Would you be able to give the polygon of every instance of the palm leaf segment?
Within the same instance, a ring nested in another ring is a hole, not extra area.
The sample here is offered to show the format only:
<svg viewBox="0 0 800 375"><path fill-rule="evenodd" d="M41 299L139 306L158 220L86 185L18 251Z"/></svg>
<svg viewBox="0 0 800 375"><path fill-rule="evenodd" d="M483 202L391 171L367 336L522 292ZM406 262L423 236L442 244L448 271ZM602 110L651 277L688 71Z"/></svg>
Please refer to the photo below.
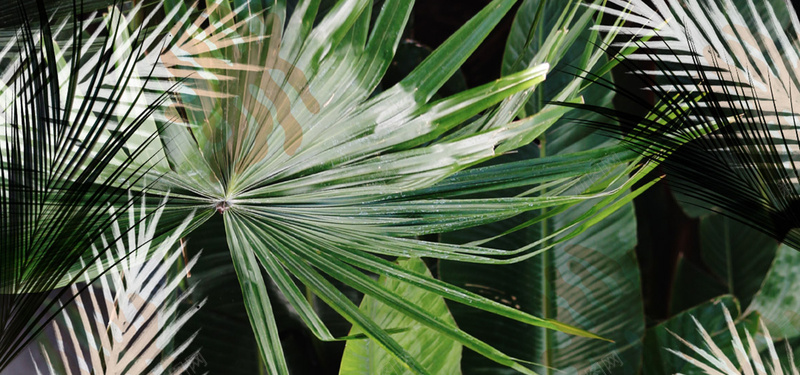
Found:
<svg viewBox="0 0 800 375"><path fill-rule="evenodd" d="M623 28L597 27L627 35L640 41L635 45L620 43L616 47L639 47L628 59L654 62L657 69L634 71L662 101L643 122L620 112L609 114L632 123L633 131L624 135L636 148L660 159L670 154L664 165L675 178L671 184L699 204L726 213L796 248L800 245L798 233L792 229L800 226L798 211L798 140L798 69L800 46L797 37L800 24L790 4L784 1L716 0L664 1L614 0L611 5L598 8L609 14L625 15L627 22ZM632 102L647 106L637 95L628 94Z"/></svg>
<svg viewBox="0 0 800 375"><path fill-rule="evenodd" d="M745 342L741 337L727 308L722 306L723 313L730 333L736 362L730 359L716 343L702 325L693 317L697 330L703 338L705 349L687 341L671 332L679 341L690 349L694 353L686 353L667 347L668 351L681 358L709 375L756 375L779 374L796 375L800 373L794 363L793 353L787 342L788 366L784 367L775 347L769 332L762 320L761 325L769 356L769 361L764 362L758 344L745 329Z"/></svg>
<svg viewBox="0 0 800 375"><path fill-rule="evenodd" d="M53 358L42 348L50 374L71 374L74 369L80 369L80 373L107 374L159 374L163 373L178 374L187 371L198 352L191 353L185 361L176 360L191 345L194 335L175 347L173 343L176 334L188 319L200 308L204 301L193 305L185 313L177 314L178 305L192 293L193 285L176 297L178 289L197 260L198 254L176 272L175 267L181 259L183 245L178 246L178 236L191 221L191 216L157 247L152 246L158 223L164 209L164 205L150 215L143 199L137 217L136 206L129 207L127 221L130 229L123 232L118 221L120 214L112 209L108 212L114 221L112 228L112 244L103 234L98 243L104 248L110 247L114 249L105 253L108 262L114 264L99 280L101 294L91 287L83 294L75 284L69 287L75 299L74 304L65 308L61 314L62 324L53 323L59 357ZM84 273L83 281L88 284L97 283ZM78 319L70 318L69 312L77 311ZM96 257L101 257L96 246L91 250ZM98 258L98 268L103 266Z"/></svg>
<svg viewBox="0 0 800 375"><path fill-rule="evenodd" d="M648 166L627 179L634 165L619 176L608 176L584 195L559 197L588 169L563 168L620 149L563 157L559 173L530 174L535 165L545 167L550 160L489 167L460 174L456 172L532 141L565 112L554 108L511 123L535 85L545 79L547 52L534 58L527 69L449 98L431 102L434 95L513 4L514 0L495 0L397 85L375 93L395 50L414 2L402 0L385 0L373 23L371 0L341 0L314 26L319 1L300 1L289 17L281 0L262 12L225 8L226 2L209 3L203 16L193 24L177 24L175 50L161 55L162 66L185 84L162 118L178 125L163 127L161 134L172 172L164 178L183 203L203 209L206 217L216 211L223 214L234 265L242 287L250 320L269 373L288 373L261 269L270 277L315 335L323 340L334 340L292 276L415 373L428 372L385 331L365 315L327 280L330 276L409 316L493 360L529 374L522 364L387 290L367 274L376 273L401 280L449 299L531 324L590 337L590 333L549 320L540 319L440 281L413 273L382 257L425 257L494 264L513 262L539 254L542 242L573 236L633 198L628 189L648 171ZM545 207L564 207L599 196L606 197L590 212L541 241L509 252L472 245L451 245L417 240L416 236L476 226ZM459 194L546 183L548 195L537 187L518 197L491 199L455 199ZM577 34L561 29L550 34L549 44L556 51ZM565 91L564 100L579 101L580 83ZM561 25L570 25L579 5L572 1ZM500 102L500 108L479 116L481 112ZM589 16L580 19L584 26L593 19ZM633 160L628 153L619 163Z"/></svg>

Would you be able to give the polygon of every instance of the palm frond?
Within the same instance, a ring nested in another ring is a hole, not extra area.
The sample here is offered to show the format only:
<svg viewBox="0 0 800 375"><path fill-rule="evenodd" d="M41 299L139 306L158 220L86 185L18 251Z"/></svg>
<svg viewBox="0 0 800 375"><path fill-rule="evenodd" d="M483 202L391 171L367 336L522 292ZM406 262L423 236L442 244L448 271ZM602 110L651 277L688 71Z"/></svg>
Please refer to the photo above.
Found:
<svg viewBox="0 0 800 375"><path fill-rule="evenodd" d="M51 19L43 1L36 1L37 9L29 9L20 0L7 9L17 17L21 26L2 29L0 85L0 247L0 322L0 368L4 367L53 317L47 291L81 278L86 268L80 266L79 259L93 259L90 250L94 240L111 227L113 220L105 213L106 207L123 208L131 205L156 177L145 180L158 156L151 154L155 132L147 130L148 118L164 99L163 95L148 102L142 102L143 89L129 86L132 81L148 79L137 74L143 50L139 42L146 33L112 11L100 18L95 12L84 17L78 3L72 4L70 16L63 19ZM109 248L98 246L96 259ZM29 10L38 16L34 19L28 18ZM127 195L128 188L135 192L132 197Z"/></svg>
<svg viewBox="0 0 800 375"><path fill-rule="evenodd" d="M99 296L91 286L83 294L75 284L69 287L76 301L61 312L61 324L53 323L59 356L54 358L41 346L50 372L70 374L76 368L96 374L117 373L138 374L183 373L191 364L198 352L189 355L189 360L178 362L177 358L185 352L193 340L194 335L178 346L173 343L176 334L188 319L203 305L204 301L196 303L183 313L177 313L178 306L192 293L193 285L178 296L178 288L197 260L199 253L176 271L184 245L178 243L178 236L192 220L191 216L168 238L152 250L151 246L158 222L164 210L163 205L151 216L143 199L138 211L134 205L128 208L129 231L122 231L118 219L123 212L108 211L114 222L112 229L112 244L104 234L98 241L101 246L115 248L104 255L114 264L99 280ZM88 284L97 283L85 275L83 281ZM77 311L78 319L69 318L72 311ZM99 258L98 248L93 247L92 253Z"/></svg>
<svg viewBox="0 0 800 375"><path fill-rule="evenodd" d="M798 68L800 49L797 31L800 24L790 4L783 1L715 0L667 1L615 0L600 10L625 17L627 23L621 27L597 26L602 30L612 30L632 37L639 42L613 44L617 48L639 48L627 59L653 62L656 68L645 70L631 66L630 70L642 81L642 85L656 94L660 101L654 108L635 93L624 93L633 105L652 109L644 120L625 111L590 108L628 125L614 129L597 123L592 123L624 138L637 150L663 162L672 186L692 199L692 203L725 213L796 248L800 245L795 228L800 226L797 215L799 178L797 164L800 153L798 130Z"/></svg>
<svg viewBox="0 0 800 375"><path fill-rule="evenodd" d="M448 299L530 324L594 338L590 332L546 319L538 318L427 276L414 274L382 257L429 257L479 263L505 264L536 256L560 240L572 238L632 199L640 190L629 190L652 166L634 164L574 195L563 194L592 166L568 172L549 160L516 165L517 175L502 175L515 167L506 165L471 171L467 169L531 142L565 113L555 106L513 121L536 86L545 79L550 60L558 60L578 35L559 28L546 36L554 51L520 59L520 71L448 98L434 100L434 95L514 4L514 0L495 0L396 85L377 92L379 82L391 61L414 2L401 0L385 0L373 21L370 0L343 0L318 18L318 1L300 1L289 16L282 1L267 10L254 13L209 5L208 24L218 28L214 34L197 29L206 19L186 28L173 55L161 55L161 64L183 79L167 115L180 124L161 133L172 172L163 179L178 198L206 212L223 214L228 241L252 326L269 373L288 373L262 269L320 340L335 339L311 307L305 295L312 292L416 374L428 372L385 331L339 292L328 278L332 277L495 361L528 374L532 371L512 358L455 327L446 324L377 283L369 273L383 274ZM512 250L493 249L476 244L455 245L419 240L418 236L472 227L547 207L562 208L597 197L599 203L541 241ZM490 199L461 198L472 188L468 182L491 176L503 184L483 185L483 189L500 190L512 184L539 185L518 196ZM580 102L581 81L576 80L558 97ZM570 25L580 2L570 2L562 24ZM528 173L531 163L542 163L541 174ZM586 66L595 66L600 52L590 54ZM627 154L617 165L636 159ZM592 20L591 15L579 18L584 25ZM626 150L605 149L597 152L614 153Z"/></svg>
<svg viewBox="0 0 800 375"><path fill-rule="evenodd" d="M745 375L790 374L795 375L799 373L792 357L792 352L787 341L788 365L784 366L776 351L772 338L762 320L761 327L769 356L765 362L762 357L759 347L749 332L745 331L745 342L741 337L726 306L722 305L722 309L728 329L731 334L735 361L729 358L697 320L693 318L698 331L703 338L705 349L687 341L673 333L669 332L694 353L687 353L671 348L667 348L668 351L686 361L709 375Z"/></svg>

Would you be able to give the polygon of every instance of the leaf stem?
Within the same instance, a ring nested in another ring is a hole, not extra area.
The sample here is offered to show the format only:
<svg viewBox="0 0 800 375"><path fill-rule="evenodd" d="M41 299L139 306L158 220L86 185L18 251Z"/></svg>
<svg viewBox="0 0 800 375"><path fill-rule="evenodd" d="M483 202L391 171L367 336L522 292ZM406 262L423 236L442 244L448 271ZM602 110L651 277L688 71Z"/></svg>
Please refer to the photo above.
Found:
<svg viewBox="0 0 800 375"><path fill-rule="evenodd" d="M551 264L553 261L551 251L546 251L542 253L541 268L542 266L542 303L543 317L547 319L552 319L551 292L549 288L551 287L553 278ZM543 329L544 355L544 370L547 375L552 374L553 356L553 352L550 347L554 345L551 329ZM542 158L546 157L546 139L543 135L540 139L539 152L539 157ZM547 238L549 230L548 225L549 220L542 220L540 238ZM541 212L542 216L546 214L547 209L543 208ZM545 249L548 244L546 239L542 245ZM546 189L542 189L541 195L546 195Z"/></svg>

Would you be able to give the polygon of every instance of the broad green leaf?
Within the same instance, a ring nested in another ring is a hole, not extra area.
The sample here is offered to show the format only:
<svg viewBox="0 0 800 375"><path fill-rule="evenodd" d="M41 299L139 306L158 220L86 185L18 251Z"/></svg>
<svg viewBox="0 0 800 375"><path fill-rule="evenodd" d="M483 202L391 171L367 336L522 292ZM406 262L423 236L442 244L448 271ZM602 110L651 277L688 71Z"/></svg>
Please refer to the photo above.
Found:
<svg viewBox="0 0 800 375"><path fill-rule="evenodd" d="M780 246L760 289L753 299L747 311L758 311L772 335L777 338L791 338L800 336L800 292L797 287L800 280L800 274L796 271L800 263L800 252L784 244Z"/></svg>
<svg viewBox="0 0 800 375"><path fill-rule="evenodd" d="M674 278L671 288L671 294L668 307L668 314L674 315L688 309L729 292L723 280L709 273L709 271L700 265L696 265L695 263L683 256L679 256L674 273ZM652 275L651 278L656 279Z"/></svg>
<svg viewBox="0 0 800 375"><path fill-rule="evenodd" d="M402 329L403 330L391 336L411 354L421 359L421 363L433 374L460 374L460 363L462 348L461 344L433 330L422 325L405 315L381 303L370 296L366 296L361 303L360 309L382 327ZM376 374L406 374L410 373L390 357L387 352L370 340L350 340L346 345L339 374L367 375ZM410 285L396 279L381 276L379 282L389 290L398 294L410 302L422 307L441 320L455 326L455 322L441 297L435 294ZM412 272L430 276L430 273L424 263L419 258L411 258L407 260L399 260L398 264ZM356 335L362 332L354 328L349 335Z"/></svg>
<svg viewBox="0 0 800 375"><path fill-rule="evenodd" d="M698 234L700 242L700 259L679 258L674 279L669 311L674 312L692 307L696 303L724 294L734 294L744 307L749 306L753 297L760 289L771 266L779 245L775 240L748 226L726 216L707 212L699 218Z"/></svg>
<svg viewBox="0 0 800 375"><path fill-rule="evenodd" d="M700 259L679 258L674 279L669 311L676 312L689 308L700 302L725 294L734 294L744 307L749 306L753 297L761 288L768 271L772 265L779 245L775 240L748 226L721 214L707 212L698 219L699 223L698 230Z"/></svg>
<svg viewBox="0 0 800 375"><path fill-rule="evenodd" d="M761 287L762 282L768 271L778 248L778 243L769 237L737 221L722 215L710 215L700 219L699 233L701 244L701 254L704 262L715 276L719 278L727 288L727 294L735 295L743 306L748 306L753 296Z"/></svg>
<svg viewBox="0 0 800 375"><path fill-rule="evenodd" d="M502 71L505 74L518 71L534 61L547 62L555 64L560 61L560 56L552 56L544 55L557 51L553 47L557 45L555 36L563 34L565 26L571 24L567 18L573 16L575 1L571 0L560 2L533 0L525 0L521 5L515 17L509 36L503 58ZM525 106L526 114L531 115L542 109L542 98L554 98L559 91L564 89L573 78L566 74L553 77L553 83L533 94L533 98ZM575 61L565 61L566 64L573 64Z"/></svg>
<svg viewBox="0 0 800 375"><path fill-rule="evenodd" d="M538 256L520 263L501 266L470 265L442 262L440 272L444 279L486 297L534 315L567 322L617 342L612 343L596 340L588 340L523 325L507 320L492 319L484 313L459 305L450 306L461 327L516 357L567 371L583 371L593 364L612 355L624 359L628 363L638 363L640 352L639 346L643 329L643 314L640 298L638 269L632 250L635 239L632 208L618 211L583 234ZM463 364L465 373L492 373L505 371L466 352ZM502 237L491 244L496 247L515 246L518 241L530 241L540 238L536 230L526 230L517 235ZM471 235L461 234L459 240L485 236L488 228ZM615 366L617 371L626 371L627 366ZM512 225L519 220L511 220L505 225ZM445 235L444 239L453 239L452 235ZM538 372L547 372L542 368L537 368Z"/></svg>

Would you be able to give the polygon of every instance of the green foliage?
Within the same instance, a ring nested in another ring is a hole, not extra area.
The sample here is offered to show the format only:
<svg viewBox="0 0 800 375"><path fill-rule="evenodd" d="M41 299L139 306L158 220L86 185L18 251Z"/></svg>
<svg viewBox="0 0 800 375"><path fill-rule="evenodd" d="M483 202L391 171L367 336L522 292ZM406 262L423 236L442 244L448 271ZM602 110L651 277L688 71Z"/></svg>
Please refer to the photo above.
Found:
<svg viewBox="0 0 800 375"><path fill-rule="evenodd" d="M4 368L55 317L58 298L67 290L56 288L79 281L86 270L80 261L104 256L112 245L94 242L111 229L115 221L106 213L109 208L124 209L134 204L152 181L146 181L148 168L140 168L141 160L153 157L153 134L142 135L148 128L147 117L156 111L163 97L150 102L138 101L145 95L143 88L132 83L140 80L136 64L142 53L141 46L130 46L131 33L140 35L142 28L126 29L127 22L114 13L105 18L93 13L83 18L73 14L74 10L55 13L70 16L53 22L43 2L38 0L29 10L23 6L31 2L17 2L15 19L0 34L0 135L0 307L0 369ZM145 211L154 212L161 200L157 198ZM96 30L91 36L83 34L84 28ZM129 232L113 235L111 243ZM109 264L99 261L102 270Z"/></svg>
<svg viewBox="0 0 800 375"><path fill-rule="evenodd" d="M591 190L563 194L583 172L599 168L595 164L559 176L559 164L543 164L541 172L520 169L484 190L499 190L511 185L547 183L553 192L515 196L500 195L494 198L460 198L474 188L460 181L501 175L498 169L476 170L477 177L464 169L529 143L565 113L554 106L519 121L512 121L532 90L543 81L548 65L534 59L518 72L482 86L438 100L434 96L510 8L514 1L495 0L395 85L372 95L392 59L412 4L408 2L388 0L373 12L369 1L341 1L321 15L316 1L299 1L290 16L280 1L261 14L245 14L229 5L208 4L211 23L204 34L195 34L217 49L199 51L179 41L165 64L174 70L203 68L204 75L187 75L175 105L183 126L160 125L170 167L164 180L183 204L223 213L229 247L261 353L270 373L288 373L272 301L266 286L268 278L318 339L328 341L335 339L307 299L311 294L329 306L415 374L429 371L374 320L341 294L329 278L355 289L504 366L527 371L519 362L413 304L394 291L368 277L365 271L391 277L448 299L528 324L597 339L595 334L549 319L536 317L424 275L415 275L378 256L427 257L477 263L502 264L533 257L546 249L544 241L505 251L478 245L453 245L417 240L415 236L458 230L512 217L546 207L563 208L597 196L601 203L590 213L576 217L561 230L542 239L554 243L574 237L633 197L627 189L644 174L625 167L598 181ZM209 37L226 22L230 33L222 37ZM576 84L568 92L574 97L581 86ZM217 65L211 57L230 62Z"/></svg>
<svg viewBox="0 0 800 375"><path fill-rule="evenodd" d="M616 373L636 373L641 356L641 342L644 331L642 304L637 302L641 297L639 276L634 254L636 226L632 206L621 201L619 209L607 217L599 217L592 227L581 233L561 235L553 238L550 234L570 225L587 212L608 203L598 199L579 203L573 207L530 214L483 227L478 231L472 229L442 236L445 240L460 243L492 238L490 245L502 248L513 248L520 243L554 242L554 247L539 256L514 264L500 267L443 262L440 267L444 279L529 313L582 326L590 326L614 343L582 339L499 319L458 306L452 307L457 320L464 329L508 351L511 355L536 363L531 367L540 373L551 373L554 369L582 373L606 364ZM511 31L504 60L504 71L509 72L519 69L520 61L541 59L552 63L563 62L526 104L526 113L536 113L556 107L546 103L553 99L566 100L583 93L583 100L609 104L611 96L604 90L584 90L583 81L569 74L601 68L608 62L593 47L591 40L600 41L598 34L586 30L596 14L583 8L552 2L524 1ZM567 121L557 122L538 137L539 146L527 148L507 159L535 160L547 153L545 159L593 150L600 152L594 162L596 169L586 174L567 190L567 194L589 191L607 178L624 173L625 157L615 153L612 141L587 129L574 127ZM467 352L463 361L464 372L470 374L511 372ZM545 185L538 192L546 195L550 188ZM499 194L520 194L523 189Z"/></svg>
<svg viewBox="0 0 800 375"><path fill-rule="evenodd" d="M1 108L0 179L2 321L12 322L0 332L0 366L5 366L53 315L56 298L40 292L99 277L131 254L141 261L160 245L191 236L189 252L210 247L194 274L205 282L189 293L229 294L195 314L219 341L242 337L257 350L207 356L242 373L289 374L335 367L344 346L340 373L452 374L576 373L655 374L699 371L669 349L705 341L696 325L703 325L725 355L732 355L731 332L720 305L735 313L738 330L755 336L759 319L779 338L800 339L793 274L799 260L788 246L795 242L791 169L775 166L793 162L791 152L764 155L779 146L774 114L750 107L738 89L754 82L757 105L791 112L792 75L778 66L795 60L795 36L779 31L797 24L797 18L748 1L687 0L649 13L645 2L633 0L632 17L606 2L523 0L516 9L498 80L469 88L459 69L519 2L493 0L434 50L404 40L415 2L404 0L272 0L268 1L206 0L197 6L178 0L112 3L86 1L83 8L49 10L40 0L31 19L0 16ZM647 311L653 281L637 260L637 241L651 229L640 226L660 205L631 203L665 174L691 204L706 203L727 215L693 212L688 237L670 260L663 312ZM633 60L664 57L671 63L655 65L657 105L617 88L610 71L631 52ZM132 228L151 213L164 217L143 236L115 230L105 211L128 208L144 190L157 196L142 202L142 219L119 217L122 226ZM699 13L684 10L702 3L715 22L739 27L726 39ZM690 85L671 85L713 72L737 89L725 92L707 80ZM650 111L645 118L611 104L617 94ZM776 38L748 44L754 60L732 56L757 34ZM769 137L743 133L737 122L743 120ZM650 56L623 44L632 37L650 50ZM732 59L714 63L700 45ZM105 254L125 237L136 246ZM768 334L750 352L771 350ZM748 83L731 73L758 71ZM777 78L772 92L763 91L764 79ZM738 12L770 16L743 21ZM749 106L740 114L735 105L740 98ZM128 280L115 275L119 293ZM20 12L35 3L19 0ZM97 253L87 252L102 237ZM652 40L653 31L669 36Z"/></svg>
<svg viewBox="0 0 800 375"><path fill-rule="evenodd" d="M798 315L800 301L797 299L800 295L796 287L797 281L796 265L800 262L800 254L794 249L782 244L778 249L777 254L758 293L754 297L749 309L760 313L763 321L774 336L784 338L794 338L800 336L800 315Z"/></svg>
<svg viewBox="0 0 800 375"><path fill-rule="evenodd" d="M791 245L795 247L796 175L794 146L796 142L795 121L783 121L796 113L785 92L797 91L794 72L782 68L797 61L796 16L785 2L693 0L682 2L632 0L628 6L627 24L620 32L639 38L638 47L645 47L629 56L642 64L630 64L627 71L643 79L639 86L654 91L658 104L647 103L647 97L618 89L632 108L639 106L650 111L644 118L633 109L610 110L600 105L592 109L624 122L624 130L593 120L588 121L623 139L629 146L661 162L670 188L676 191L691 219L681 215L668 215L668 220L681 220L678 224L659 222L663 225L674 225L677 248L656 247L671 254L657 254L662 263L649 266L667 270L648 281L652 289L654 284L668 285L663 294L651 293L644 298L667 298L670 306L662 311L649 311L656 320L646 334L643 373L719 373L706 367L689 365L683 356L664 355L663 347L674 351L681 346L667 329L699 347L698 333L691 333L690 315L707 330L717 343L730 343L730 333L719 309L710 310L715 303L742 303L743 315L736 319L753 336L760 319L781 337L794 337L796 330L791 311L795 298L791 286ZM755 373L740 357L772 346L772 338L762 329L764 337L735 353L740 363L728 366L724 373ZM644 202L637 211L656 218L665 202ZM608 14L620 14L616 7L600 6ZM724 354L732 357L733 347L723 345ZM719 214L696 210L692 205L699 205ZM660 199L673 199L669 189ZM655 241L674 241L656 237Z"/></svg>
<svg viewBox="0 0 800 375"><path fill-rule="evenodd" d="M765 275L771 264L779 245L774 240L763 234L756 232L744 225L729 218L719 215L711 215L700 219L699 229L701 240L700 248L704 263L708 265L712 273L727 286L727 294L734 294L743 306L749 305L753 297L761 287Z"/></svg>
<svg viewBox="0 0 800 375"><path fill-rule="evenodd" d="M361 302L360 309L382 327L394 328L400 332L391 335L410 354L421 359L422 364L432 373L441 374L455 374L461 372L460 359L461 361L462 346L452 339L422 325L411 318L387 307L374 298L367 296ZM355 339L348 341L342 360L340 374L403 374L410 373L390 357L385 351L370 340L361 340ZM378 281L389 290L395 292L410 302L424 308L441 321L455 327L455 323L443 299L437 295L394 279L383 276ZM431 276L424 262L417 258L413 258L406 260L399 260L398 265L415 273L427 276ZM350 333L351 337L362 332L358 329L353 329Z"/></svg>

